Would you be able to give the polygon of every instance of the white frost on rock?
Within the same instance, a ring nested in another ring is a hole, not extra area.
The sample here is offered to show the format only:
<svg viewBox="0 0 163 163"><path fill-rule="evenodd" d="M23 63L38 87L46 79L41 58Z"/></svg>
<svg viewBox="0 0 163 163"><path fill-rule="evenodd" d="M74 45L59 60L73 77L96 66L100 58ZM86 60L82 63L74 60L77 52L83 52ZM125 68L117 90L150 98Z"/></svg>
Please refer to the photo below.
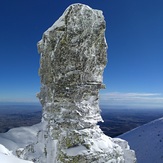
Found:
<svg viewBox="0 0 163 163"><path fill-rule="evenodd" d="M118 144L123 150L125 163L131 163L136 162L135 153L133 150L131 150L128 144L128 142L119 138L115 138L113 139L114 143Z"/></svg>
<svg viewBox="0 0 163 163"><path fill-rule="evenodd" d="M87 152L87 148L85 146L81 145L71 148L65 150L64 152L69 156L73 156L82 155Z"/></svg>

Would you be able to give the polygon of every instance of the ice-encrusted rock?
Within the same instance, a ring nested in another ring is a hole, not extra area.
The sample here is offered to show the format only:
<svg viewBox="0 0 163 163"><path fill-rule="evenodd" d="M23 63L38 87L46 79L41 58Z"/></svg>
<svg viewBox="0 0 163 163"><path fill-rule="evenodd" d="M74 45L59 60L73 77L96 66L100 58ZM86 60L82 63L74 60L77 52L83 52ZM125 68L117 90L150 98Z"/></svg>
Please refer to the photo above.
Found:
<svg viewBox="0 0 163 163"><path fill-rule="evenodd" d="M41 90L38 96L43 107L42 122L43 126L43 130L38 133L38 143L28 146L23 152L18 150L19 156L29 158L36 162L43 163L123 163L127 163L125 155L124 149L111 138L106 136L97 125L97 122L102 121L99 106L99 89L104 88L103 81L103 72L107 62L106 55L107 45L105 39L105 23L102 11L94 10L87 6L82 4L74 4L67 8L63 14L43 35L42 39L38 44L38 49L41 56L39 73L41 80ZM133 153L133 161L128 163L135 162L134 152L130 150L126 145L126 149ZM37 159L35 154L37 150L41 151L42 148L42 155L37 154ZM40 149L38 144L42 144Z"/></svg>

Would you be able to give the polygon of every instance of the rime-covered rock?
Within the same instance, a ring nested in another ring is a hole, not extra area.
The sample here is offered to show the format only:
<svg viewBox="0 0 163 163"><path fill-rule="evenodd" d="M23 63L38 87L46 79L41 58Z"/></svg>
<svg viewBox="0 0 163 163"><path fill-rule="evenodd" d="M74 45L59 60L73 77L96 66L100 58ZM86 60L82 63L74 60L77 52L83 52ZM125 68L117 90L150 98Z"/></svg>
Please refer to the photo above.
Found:
<svg viewBox="0 0 163 163"><path fill-rule="evenodd" d="M106 52L107 46L105 39L105 23L102 11L94 10L87 6L82 4L74 4L67 8L63 14L48 30L44 32L42 39L38 44L38 50L41 56L40 63L40 68L39 72L41 80L41 90L38 96L43 108L42 120L43 130L38 133L38 143L28 146L23 152L19 151L19 155L27 158L31 155L30 159L35 156L37 150L41 151L38 144L41 144L43 154L32 160L41 163L123 163L127 163L124 150L125 148L133 154L133 162L135 162L134 152L130 150L128 145L122 148L122 145L118 145L113 139L103 134L97 123L102 120L99 107L99 89L104 88L103 79L103 72L107 62Z"/></svg>

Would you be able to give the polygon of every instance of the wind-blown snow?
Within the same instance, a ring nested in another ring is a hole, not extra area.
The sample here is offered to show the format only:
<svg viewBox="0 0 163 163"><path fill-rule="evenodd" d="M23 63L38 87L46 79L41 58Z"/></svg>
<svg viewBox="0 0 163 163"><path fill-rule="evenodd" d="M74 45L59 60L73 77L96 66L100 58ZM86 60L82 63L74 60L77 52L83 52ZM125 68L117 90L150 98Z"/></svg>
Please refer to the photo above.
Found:
<svg viewBox="0 0 163 163"><path fill-rule="evenodd" d="M138 163L163 163L163 118L161 118L147 124L137 128L124 134L120 136L119 137L128 141L131 148L135 150Z"/></svg>

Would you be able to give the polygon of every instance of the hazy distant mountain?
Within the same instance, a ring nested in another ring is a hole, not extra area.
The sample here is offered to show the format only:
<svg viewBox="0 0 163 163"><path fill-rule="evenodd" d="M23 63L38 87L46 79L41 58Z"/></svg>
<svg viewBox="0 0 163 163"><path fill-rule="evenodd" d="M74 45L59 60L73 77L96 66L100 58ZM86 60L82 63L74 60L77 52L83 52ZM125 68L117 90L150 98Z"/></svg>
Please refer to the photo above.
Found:
<svg viewBox="0 0 163 163"><path fill-rule="evenodd" d="M129 145L130 145L131 149L135 150L137 159L137 163L163 163L163 118L161 118L146 124L137 128L119 136L121 138L128 141Z"/></svg>

